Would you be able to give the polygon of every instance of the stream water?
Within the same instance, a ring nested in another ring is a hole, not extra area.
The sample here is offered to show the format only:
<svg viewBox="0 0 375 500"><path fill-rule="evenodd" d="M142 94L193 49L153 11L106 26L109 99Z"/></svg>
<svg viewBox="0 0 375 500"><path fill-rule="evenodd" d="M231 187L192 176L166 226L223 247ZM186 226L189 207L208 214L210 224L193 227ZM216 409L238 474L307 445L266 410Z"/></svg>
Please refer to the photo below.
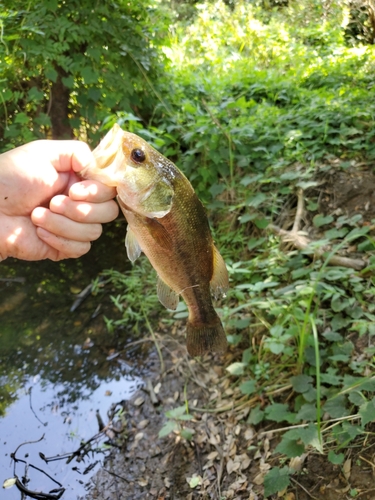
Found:
<svg viewBox="0 0 375 500"><path fill-rule="evenodd" d="M112 267L124 272L127 265L124 244L125 226L117 222L107 226L105 232L88 254L80 259L64 261L57 263L46 261L31 263L8 259L0 264L0 488L4 481L14 476L12 453L27 463L16 463L16 475L21 479L27 466L29 482L26 487L30 490L47 492L60 487L54 480L63 485L66 490L62 497L70 500L84 498L89 478L101 467L106 448L99 444L99 451L88 456L82 462L61 460L45 463L38 453L48 457L75 452L83 441L88 440L98 432L98 413L105 422L108 411L112 404L128 399L142 383L137 355L128 350L124 353L124 347L131 339L125 330L120 334L108 335L103 316L116 314L107 292L90 295L74 312L70 311L77 293L83 289L104 270ZM17 486L1 490L0 498L6 500L18 500L23 498Z"/></svg>

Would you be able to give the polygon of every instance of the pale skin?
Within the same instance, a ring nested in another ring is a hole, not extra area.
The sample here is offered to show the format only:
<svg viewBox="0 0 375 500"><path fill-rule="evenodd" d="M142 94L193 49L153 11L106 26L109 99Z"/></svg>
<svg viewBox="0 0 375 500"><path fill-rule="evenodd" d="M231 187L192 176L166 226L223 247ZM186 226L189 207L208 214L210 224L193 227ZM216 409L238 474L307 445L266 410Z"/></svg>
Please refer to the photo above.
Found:
<svg viewBox="0 0 375 500"><path fill-rule="evenodd" d="M58 261L63 259L80 257L90 250L91 242L100 237L102 230L102 224L114 220L118 214L118 207L113 199L116 194L115 188L108 187L96 181L81 180L78 173L94 159L87 144L77 141L39 140L17 148L0 155L0 261L10 257L32 261L47 259Z"/></svg>

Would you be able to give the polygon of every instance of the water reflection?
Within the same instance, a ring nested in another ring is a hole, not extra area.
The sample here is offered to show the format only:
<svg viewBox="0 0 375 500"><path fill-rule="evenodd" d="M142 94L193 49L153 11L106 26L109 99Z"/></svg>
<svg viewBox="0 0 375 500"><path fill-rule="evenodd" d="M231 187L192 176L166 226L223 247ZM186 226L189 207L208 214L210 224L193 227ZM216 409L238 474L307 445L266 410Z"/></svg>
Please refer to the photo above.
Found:
<svg viewBox="0 0 375 500"><path fill-rule="evenodd" d="M117 223L108 226L104 235L84 258L56 263L47 261L32 263L10 260L0 263L0 451L0 484L13 474L10 455L22 442L39 440L44 433L42 442L24 446L17 452L18 456L44 469L67 488L62 498L78 498L86 493L84 485L101 464L97 456L93 458L91 474L83 474L89 464L85 463L76 468L78 463L52 462L47 465L39 458L39 451L48 456L74 451L82 440L88 439L98 431L97 409L104 420L111 404L128 398L141 383L137 361L124 352L124 345L130 341L125 332L108 335L101 315L97 315L98 308L108 316L115 317L117 310L112 307L108 293L99 293L86 299L74 313L69 312L76 293L87 286L104 269L113 267L124 272L127 264L123 242L125 228ZM46 492L55 487L47 477L30 470L35 487ZM2 496L5 500L19 500L20 494L14 487L3 491ZM22 477L22 468L16 472Z"/></svg>

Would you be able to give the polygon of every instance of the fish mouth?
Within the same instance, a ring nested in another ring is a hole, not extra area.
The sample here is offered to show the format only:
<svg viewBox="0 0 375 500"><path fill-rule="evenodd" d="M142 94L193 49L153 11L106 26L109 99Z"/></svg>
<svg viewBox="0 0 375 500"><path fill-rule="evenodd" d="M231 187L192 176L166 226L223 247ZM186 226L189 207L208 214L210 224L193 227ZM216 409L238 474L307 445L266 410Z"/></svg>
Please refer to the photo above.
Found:
<svg viewBox="0 0 375 500"><path fill-rule="evenodd" d="M99 181L108 186L115 187L120 183L119 174L119 166L123 163L124 157L122 150L123 130L116 123L100 142L98 146L92 151L95 160L91 163L80 172L83 178Z"/></svg>

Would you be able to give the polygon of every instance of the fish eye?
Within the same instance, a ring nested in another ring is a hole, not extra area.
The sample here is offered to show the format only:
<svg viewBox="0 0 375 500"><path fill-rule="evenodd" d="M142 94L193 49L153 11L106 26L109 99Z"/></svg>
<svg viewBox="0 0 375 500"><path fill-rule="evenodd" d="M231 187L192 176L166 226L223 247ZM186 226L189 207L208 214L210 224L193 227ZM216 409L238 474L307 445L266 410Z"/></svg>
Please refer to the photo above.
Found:
<svg viewBox="0 0 375 500"><path fill-rule="evenodd" d="M131 151L131 157L134 162L138 163L142 163L146 160L146 156L143 150L139 148L136 148Z"/></svg>

